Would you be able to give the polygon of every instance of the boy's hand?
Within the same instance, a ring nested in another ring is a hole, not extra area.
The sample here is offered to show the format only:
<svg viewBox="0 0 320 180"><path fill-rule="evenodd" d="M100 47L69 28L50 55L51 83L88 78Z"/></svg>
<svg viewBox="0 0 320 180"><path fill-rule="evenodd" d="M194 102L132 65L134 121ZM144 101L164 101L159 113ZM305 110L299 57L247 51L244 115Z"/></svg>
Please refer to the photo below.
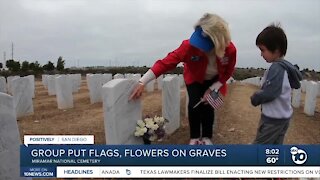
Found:
<svg viewBox="0 0 320 180"><path fill-rule="evenodd" d="M256 92L250 97L251 103L253 106L258 106L259 104L257 100L256 96L259 91Z"/></svg>

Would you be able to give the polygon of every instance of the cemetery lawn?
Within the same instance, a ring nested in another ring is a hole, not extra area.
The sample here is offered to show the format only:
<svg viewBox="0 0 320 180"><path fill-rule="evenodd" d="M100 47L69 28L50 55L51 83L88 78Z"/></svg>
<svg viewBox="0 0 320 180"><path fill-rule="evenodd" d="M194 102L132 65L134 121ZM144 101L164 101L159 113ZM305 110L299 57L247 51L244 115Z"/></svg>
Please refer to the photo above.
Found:
<svg viewBox="0 0 320 180"><path fill-rule="evenodd" d="M74 108L60 111L57 107L56 96L48 96L47 91L38 79L36 82L36 97L33 101L34 105L34 114L22 117L18 119L18 124L22 143L23 141L23 135L94 135L95 139L95 144L105 144L104 121L102 103L90 104L89 94L85 79L82 82L80 92L74 94ZM224 104L217 112L214 128L213 142L217 144L250 144L255 137L260 115L260 107L253 107L250 103L250 97L258 88L254 86L238 83L236 83L229 86L229 91ZM294 109L294 113L284 144L320 144L320 99L318 96L315 116L309 117L303 113L304 99L304 92L302 95L301 108ZM189 140L189 131L188 122L185 116L185 98L186 88L181 88L181 127L171 135L166 137L162 142L154 142L161 144L187 144ZM161 95L161 91L155 90L155 92L149 93L145 92L142 97L143 115L161 115L162 100Z"/></svg>

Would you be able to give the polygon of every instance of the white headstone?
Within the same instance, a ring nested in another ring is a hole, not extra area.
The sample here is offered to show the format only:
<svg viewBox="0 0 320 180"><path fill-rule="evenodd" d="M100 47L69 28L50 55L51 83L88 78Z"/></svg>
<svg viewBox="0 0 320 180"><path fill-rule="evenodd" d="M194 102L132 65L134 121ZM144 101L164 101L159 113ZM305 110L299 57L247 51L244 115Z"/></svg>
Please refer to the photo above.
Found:
<svg viewBox="0 0 320 180"><path fill-rule="evenodd" d="M296 108L299 108L300 107L301 95L301 88L297 89L293 89L292 94L292 106Z"/></svg>
<svg viewBox="0 0 320 180"><path fill-rule="evenodd" d="M126 79L133 79L133 75L135 74L127 73L124 75Z"/></svg>
<svg viewBox="0 0 320 180"><path fill-rule="evenodd" d="M145 89L147 92L153 92L154 90L154 86L155 80L154 80L150 81L150 82L146 84Z"/></svg>
<svg viewBox="0 0 320 180"><path fill-rule="evenodd" d="M54 75L49 75L47 76L48 94L49 96L56 95L56 91L54 90L56 90L55 85L55 78L58 76Z"/></svg>
<svg viewBox="0 0 320 180"><path fill-rule="evenodd" d="M160 75L157 79L157 86L158 90L162 90L162 85L163 81L162 83L163 79L163 75Z"/></svg>
<svg viewBox="0 0 320 180"><path fill-rule="evenodd" d="M260 77L254 77L246 79L245 79L241 81L241 83L245 83L257 86L261 86L263 82L262 78Z"/></svg>
<svg viewBox="0 0 320 180"><path fill-rule="evenodd" d="M312 116L314 115L315 108L316 106L316 102L318 91L318 85L317 83L313 81L309 81L306 85L306 93L305 102L304 111L307 115Z"/></svg>
<svg viewBox="0 0 320 180"><path fill-rule="evenodd" d="M48 79L47 79L49 75L43 74L42 77L42 83L45 88L48 89Z"/></svg>
<svg viewBox="0 0 320 180"><path fill-rule="evenodd" d="M134 80L138 82L140 80L141 76L141 74L134 74L133 77Z"/></svg>
<svg viewBox="0 0 320 180"><path fill-rule="evenodd" d="M6 81L5 77L0 76L0 92L7 93L7 88Z"/></svg>
<svg viewBox="0 0 320 180"><path fill-rule="evenodd" d="M74 93L78 92L78 89L76 79L75 74L67 74L67 81L71 83L72 91ZM57 76L55 82L56 80L55 84L56 82L57 84L57 78L61 76ZM56 89L57 90L57 86ZM57 93L59 92L55 92Z"/></svg>
<svg viewBox="0 0 320 180"><path fill-rule="evenodd" d="M180 88L182 88L185 84L184 78L183 74L179 74L178 77L179 75Z"/></svg>
<svg viewBox="0 0 320 180"><path fill-rule="evenodd" d="M35 98L35 79L34 75L29 75L25 77L28 78L29 82L30 83L28 87L30 88L30 91L32 98Z"/></svg>
<svg viewBox="0 0 320 180"><path fill-rule="evenodd" d="M121 79L125 77L123 76L125 75L121 74L118 73L114 75L114 79Z"/></svg>
<svg viewBox="0 0 320 180"><path fill-rule="evenodd" d="M228 84L232 84L232 83L236 82L234 78L232 77L230 77L227 81L226 83Z"/></svg>
<svg viewBox="0 0 320 180"><path fill-rule="evenodd" d="M303 80L299 83L301 83L301 90L304 94L306 92L306 88L308 80L307 82L307 80Z"/></svg>
<svg viewBox="0 0 320 180"><path fill-rule="evenodd" d="M64 109L73 108L73 97L72 90L73 86L72 79L68 78L69 77L65 75L61 75L61 76L56 77L55 82L56 91L56 95L58 107L58 109Z"/></svg>
<svg viewBox="0 0 320 180"><path fill-rule="evenodd" d="M178 75L174 74L166 74L165 73L164 78L167 77L174 76L174 77Z"/></svg>
<svg viewBox="0 0 320 180"><path fill-rule="evenodd" d="M318 89L319 87L318 92L318 97L320 97L320 81L318 81Z"/></svg>
<svg viewBox="0 0 320 180"><path fill-rule="evenodd" d="M11 86L12 80L16 78L20 78L20 76L8 76L7 79L7 89L8 91L7 92L11 94L12 94L12 90Z"/></svg>
<svg viewBox="0 0 320 180"><path fill-rule="evenodd" d="M71 88L72 86L72 92L75 93L79 91L81 84L81 74L68 74L67 76L67 80L72 84Z"/></svg>
<svg viewBox="0 0 320 180"><path fill-rule="evenodd" d="M101 93L102 89L102 74L87 74L87 83L89 91L90 100L91 104L93 104L98 102L102 102L102 97Z"/></svg>
<svg viewBox="0 0 320 180"><path fill-rule="evenodd" d="M21 144L16 115L13 101L13 97L7 94L0 92L0 150L0 180L17 180L28 179L26 178L20 177L20 144Z"/></svg>
<svg viewBox="0 0 320 180"><path fill-rule="evenodd" d="M18 118L24 116L24 115L33 114L34 110L33 107L33 103L31 94L30 89L30 82L28 78L23 77L21 78L17 78L12 80L11 89L12 87L12 93L14 101L14 105L16 110L17 116Z"/></svg>
<svg viewBox="0 0 320 180"><path fill-rule="evenodd" d="M115 79L105 84L102 89L103 95L104 122L105 129L106 144L142 144L142 138L135 137L134 134L136 128L137 120L142 119L141 106L141 100L134 100L128 101L130 95L133 89L137 84L136 80L122 79Z"/></svg>
<svg viewBox="0 0 320 180"><path fill-rule="evenodd" d="M110 73L104 73L106 74L102 74L102 85L103 85L112 80L112 74Z"/></svg>
<svg viewBox="0 0 320 180"><path fill-rule="evenodd" d="M180 127L180 86L179 77L177 76L168 76L163 79L162 101L162 116L169 121L168 125L166 125L166 130L168 134L170 134Z"/></svg>
<svg viewBox="0 0 320 180"><path fill-rule="evenodd" d="M76 85L78 90L80 90L81 86L82 77L81 74L75 74L74 77L76 80Z"/></svg>

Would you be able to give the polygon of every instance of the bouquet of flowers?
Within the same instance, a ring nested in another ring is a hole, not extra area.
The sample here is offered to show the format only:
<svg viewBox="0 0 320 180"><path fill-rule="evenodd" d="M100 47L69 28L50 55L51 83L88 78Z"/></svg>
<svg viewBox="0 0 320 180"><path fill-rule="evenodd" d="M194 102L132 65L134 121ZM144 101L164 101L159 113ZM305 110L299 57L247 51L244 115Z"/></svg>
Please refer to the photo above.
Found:
<svg viewBox="0 0 320 180"><path fill-rule="evenodd" d="M154 118L150 118L148 115L144 120L138 120L137 123L136 129L134 135L138 137L142 137L150 141L154 141L162 139L165 135L165 124L169 121L161 117L155 116Z"/></svg>

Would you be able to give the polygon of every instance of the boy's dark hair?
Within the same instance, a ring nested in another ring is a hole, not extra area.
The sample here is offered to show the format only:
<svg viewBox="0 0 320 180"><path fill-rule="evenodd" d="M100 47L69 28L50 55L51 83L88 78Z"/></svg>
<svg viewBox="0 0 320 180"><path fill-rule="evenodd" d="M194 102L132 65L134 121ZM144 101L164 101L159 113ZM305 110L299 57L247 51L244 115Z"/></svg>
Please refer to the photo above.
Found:
<svg viewBox="0 0 320 180"><path fill-rule="evenodd" d="M281 27L280 28L280 24L276 25L274 24L272 24L267 27L257 36L256 41L256 45L264 45L269 51L274 52L278 49L282 57L286 55L287 47L287 38L285 33Z"/></svg>

